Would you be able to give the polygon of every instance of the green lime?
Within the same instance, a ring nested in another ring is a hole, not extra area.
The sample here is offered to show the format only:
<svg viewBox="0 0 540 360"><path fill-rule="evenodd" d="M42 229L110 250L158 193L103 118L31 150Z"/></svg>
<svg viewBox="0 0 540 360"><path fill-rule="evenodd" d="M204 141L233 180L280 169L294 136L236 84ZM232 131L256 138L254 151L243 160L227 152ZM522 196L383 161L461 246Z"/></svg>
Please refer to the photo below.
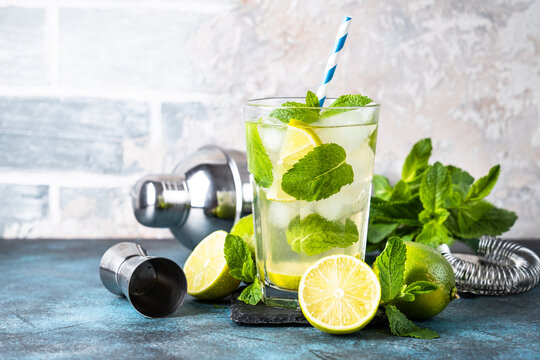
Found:
<svg viewBox="0 0 540 360"><path fill-rule="evenodd" d="M416 242L405 242L407 250L407 258L405 266L404 279L404 283L408 284L418 281L429 281L435 283L440 289L426 294L418 295L413 302L406 302L402 301L397 304L398 309L404 313L408 318L415 319L425 319L433 316L441 312L453 300L457 298L457 290L455 284L455 276L452 268L446 259L440 254L430 247Z"/></svg>
<svg viewBox="0 0 540 360"><path fill-rule="evenodd" d="M225 239L228 234L224 231L219 230L212 233L202 240L195 248L188 258L184 266L184 270L188 284L188 294L198 298L208 300L221 298L232 293L238 288L240 281L234 278L230 275L223 251Z"/></svg>
<svg viewBox="0 0 540 360"><path fill-rule="evenodd" d="M237 236L241 237L247 244L253 256L255 256L255 240L253 219L253 215L251 214L241 218L232 228L230 233Z"/></svg>

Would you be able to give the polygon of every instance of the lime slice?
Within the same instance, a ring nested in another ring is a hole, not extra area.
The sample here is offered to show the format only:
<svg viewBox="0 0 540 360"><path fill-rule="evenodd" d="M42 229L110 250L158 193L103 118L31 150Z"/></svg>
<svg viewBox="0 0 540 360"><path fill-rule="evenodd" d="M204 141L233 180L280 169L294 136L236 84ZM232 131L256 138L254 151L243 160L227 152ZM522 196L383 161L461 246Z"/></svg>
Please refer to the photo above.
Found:
<svg viewBox="0 0 540 360"><path fill-rule="evenodd" d="M271 283L283 289L297 291L303 274L307 267L305 263L295 262L276 262L268 261L267 264L268 277Z"/></svg>
<svg viewBox="0 0 540 360"><path fill-rule="evenodd" d="M277 273L269 272L268 276L271 283L274 284L283 289L297 291L301 280L301 276L295 275L289 275Z"/></svg>
<svg viewBox="0 0 540 360"><path fill-rule="evenodd" d="M293 201L297 199L285 193L281 187L281 181L282 177L294 164L317 146L322 144L321 140L315 132L309 125L295 119L291 119L288 125L282 147L281 147L277 166L275 167L274 182L267 191L267 199L274 201Z"/></svg>
<svg viewBox="0 0 540 360"><path fill-rule="evenodd" d="M229 270L223 252L225 239L228 234L224 231L219 230L212 233L202 240L195 248L188 258L184 266L184 270L188 284L188 294L198 298L207 300L220 298L230 294L235 291L240 282L229 274Z"/></svg>
<svg viewBox="0 0 540 360"><path fill-rule="evenodd" d="M304 273L300 283L298 296L301 309L305 317L313 326L322 331L335 334L345 334L358 331L369 323L377 311L381 295L381 291L378 279L372 269L364 262L354 257L345 255L333 255L319 260Z"/></svg>

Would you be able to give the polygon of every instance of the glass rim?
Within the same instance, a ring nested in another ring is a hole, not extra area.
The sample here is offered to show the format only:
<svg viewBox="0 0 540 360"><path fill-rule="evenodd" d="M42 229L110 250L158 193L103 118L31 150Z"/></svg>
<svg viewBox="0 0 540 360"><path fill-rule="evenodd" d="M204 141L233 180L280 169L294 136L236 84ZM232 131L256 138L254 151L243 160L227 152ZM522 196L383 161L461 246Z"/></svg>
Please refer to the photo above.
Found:
<svg viewBox="0 0 540 360"><path fill-rule="evenodd" d="M259 108L277 108L294 109L298 108L307 109L332 109L334 110L339 109L350 110L366 108L380 108L380 103L373 101L363 106L334 107L327 106L319 107L292 106L287 106L267 104L259 103L263 101L273 100L294 101L300 100L305 101L305 97L264 97L260 98L251 99L244 101L244 106ZM326 98L326 100L335 100L338 98Z"/></svg>

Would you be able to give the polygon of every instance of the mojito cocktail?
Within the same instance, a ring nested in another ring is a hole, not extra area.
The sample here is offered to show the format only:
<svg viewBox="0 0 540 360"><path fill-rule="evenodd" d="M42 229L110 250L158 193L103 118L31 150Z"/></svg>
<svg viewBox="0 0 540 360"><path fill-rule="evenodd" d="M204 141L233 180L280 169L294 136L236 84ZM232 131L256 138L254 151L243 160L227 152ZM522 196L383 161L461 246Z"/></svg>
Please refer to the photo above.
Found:
<svg viewBox="0 0 540 360"><path fill-rule="evenodd" d="M327 107L309 106L309 100L284 98L269 98L246 102L245 119L248 163L254 194L253 210L256 241L256 259L258 275L263 285L263 299L267 305L297 308L297 291L302 274L318 260L329 255L344 254L364 259L370 196L379 114L379 105L366 98L362 106L339 106L347 101L326 99Z"/></svg>

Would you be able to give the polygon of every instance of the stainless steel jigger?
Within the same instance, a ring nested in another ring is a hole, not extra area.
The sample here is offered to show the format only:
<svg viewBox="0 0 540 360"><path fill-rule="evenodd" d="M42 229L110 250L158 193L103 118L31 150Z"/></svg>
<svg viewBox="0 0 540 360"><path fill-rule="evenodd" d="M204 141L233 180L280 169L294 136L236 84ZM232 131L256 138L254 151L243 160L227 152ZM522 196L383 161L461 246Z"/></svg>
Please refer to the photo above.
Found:
<svg viewBox="0 0 540 360"><path fill-rule="evenodd" d="M148 256L147 251L139 245L131 242L122 242L113 246L106 251L100 262L100 278L105 287L114 294L126 297L137 311L142 315L153 318L163 317L174 313L182 304L187 292L187 281L183 270L174 262L165 258Z"/></svg>

